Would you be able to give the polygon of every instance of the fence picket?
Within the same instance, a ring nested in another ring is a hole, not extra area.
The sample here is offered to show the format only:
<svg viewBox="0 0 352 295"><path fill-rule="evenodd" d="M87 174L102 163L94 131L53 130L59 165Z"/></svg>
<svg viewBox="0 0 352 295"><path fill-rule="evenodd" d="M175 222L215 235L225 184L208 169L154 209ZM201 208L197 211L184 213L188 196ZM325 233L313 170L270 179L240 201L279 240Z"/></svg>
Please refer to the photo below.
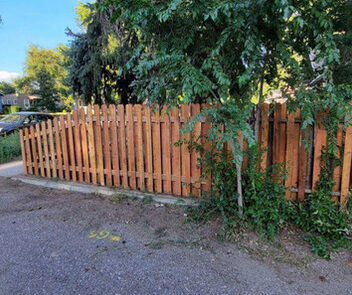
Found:
<svg viewBox="0 0 352 295"><path fill-rule="evenodd" d="M189 133L187 133L182 135L181 140L187 143L183 143L181 149L181 155L182 161L181 159L182 167L182 178L184 178L184 180L182 188L182 196L187 196L190 194L191 174L191 155L190 155L187 142L189 142L190 138L190 137ZM187 105L183 104L182 106L181 104L181 118L183 122L182 127L183 127L186 122L189 121L189 113L190 115L189 105Z"/></svg>
<svg viewBox="0 0 352 295"><path fill-rule="evenodd" d="M82 123L81 126L81 145L82 149L83 161L84 166L83 168L84 170L85 182L90 182L90 174L89 165L88 146L87 136L86 119L85 112L83 108L80 111L80 118Z"/></svg>
<svg viewBox="0 0 352 295"><path fill-rule="evenodd" d="M176 107L174 107L171 112L171 132L172 142L171 140L172 148L172 173L175 177L175 181L173 181L172 186L172 191L174 195L180 196L182 195L181 176L181 160L180 147L175 143L179 142L180 138L180 130L179 109Z"/></svg>
<svg viewBox="0 0 352 295"><path fill-rule="evenodd" d="M77 110L76 109L73 113L74 127L75 152L75 156L77 164L78 170L78 180L81 182L83 182L83 172L82 153L81 143L80 132L80 128L79 115Z"/></svg>
<svg viewBox="0 0 352 295"><path fill-rule="evenodd" d="M69 154L70 156L69 161L70 159L70 163L69 167L72 167L72 173L71 171L72 179L75 182L77 179L76 163L73 136L72 124L71 115L70 113L67 113L66 117L67 121L68 136Z"/></svg>
<svg viewBox="0 0 352 295"><path fill-rule="evenodd" d="M48 126L49 140L50 150L51 164L52 170L52 174L53 178L57 178L57 169L55 143L53 133L53 124L52 120L48 120L47 122Z"/></svg>
<svg viewBox="0 0 352 295"><path fill-rule="evenodd" d="M41 122L41 126L43 139L44 155L45 168L46 172L46 174L45 172L46 177L51 178L50 160L49 153L47 134L46 123L45 121Z"/></svg>
<svg viewBox="0 0 352 295"><path fill-rule="evenodd" d="M273 163L276 164L282 164L282 166L285 162L285 158L286 136L286 125L282 122L286 117L286 105L277 103L275 106L274 121L274 136L273 159ZM276 180L278 175L274 175L274 179Z"/></svg>
<svg viewBox="0 0 352 295"><path fill-rule="evenodd" d="M337 159L339 160L339 164L341 161L341 150L343 146L343 134L344 132L343 127L343 123L341 123L340 122L339 127L337 134ZM340 190L341 178L341 165L338 165L334 170L333 179L335 183L334 188L333 186L333 191L337 192ZM333 200L336 201L337 201L337 196L332 196Z"/></svg>
<svg viewBox="0 0 352 295"><path fill-rule="evenodd" d="M109 129L108 112L107 107L106 105L102 105L102 116L104 121L103 124L103 130L104 150L104 167L106 171L106 182L108 186L112 186L112 167L111 163L110 142Z"/></svg>
<svg viewBox="0 0 352 295"><path fill-rule="evenodd" d="M327 135L325 130L323 129L322 122L322 118L323 114L321 113L319 114L318 115L318 120L317 118L318 123L315 127L316 132L315 136L314 155L313 169L312 184L312 191L314 192L316 188L316 185L319 179L321 166L320 167L321 162L321 158L322 152L323 149L326 144Z"/></svg>
<svg viewBox="0 0 352 295"><path fill-rule="evenodd" d="M348 197L350 184L351 163L352 155L352 126L348 126L346 132L345 139L345 143L343 157L343 163L341 181L341 191L340 202L340 206L343 207L346 205Z"/></svg>
<svg viewBox="0 0 352 295"><path fill-rule="evenodd" d="M268 151L268 147L269 127L269 109L270 105L265 103L261 105L261 122L260 127L261 125L260 132L260 146L262 150L261 170L265 171L267 167Z"/></svg>
<svg viewBox="0 0 352 295"><path fill-rule="evenodd" d="M92 182L93 184L97 184L97 177L96 158L95 143L94 132L93 115L92 106L88 104L87 113L88 129L87 127L88 135L88 142L89 154L89 158L91 173Z"/></svg>
<svg viewBox="0 0 352 295"><path fill-rule="evenodd" d="M154 191L153 184L154 183L153 178L153 160L152 139L152 133L151 114L150 107L144 106L143 107L146 119L146 166L148 175L147 182L147 188L149 192L153 192Z"/></svg>
<svg viewBox="0 0 352 295"><path fill-rule="evenodd" d="M204 146L204 150L209 153L210 153L212 149L212 145L210 141L208 139L208 133L211 127L211 123L206 121L203 123L202 124L202 132L201 130L202 136L202 145ZM211 188L212 180L210 172L206 177L205 179L205 183L206 184L202 185L202 191L205 192L209 192L209 191ZM208 107L210 107L206 104L203 104L201 107L202 110Z"/></svg>
<svg viewBox="0 0 352 295"><path fill-rule="evenodd" d="M118 109L118 113L120 121L119 122L119 139L121 155L120 160L121 158L121 165L123 174L122 175L122 180L123 186L126 190L128 187L128 172L126 144L126 140L125 121L125 115L124 106L119 104Z"/></svg>
<svg viewBox="0 0 352 295"><path fill-rule="evenodd" d="M119 161L118 146L118 142L117 137L118 139L117 125L116 106L111 104L109 107L110 114L111 118L110 133L111 142L112 160L112 168L114 172L113 181L114 186L120 186L120 172Z"/></svg>
<svg viewBox="0 0 352 295"><path fill-rule="evenodd" d="M294 114L295 121L294 125L293 130L293 136L292 141L293 145L292 166L292 176L291 185L294 189L298 187L299 167L299 150L300 130L300 124L296 122L296 119L299 120L301 115L299 110L297 110ZM297 198L297 194L298 193L294 192L290 195L292 200L296 200Z"/></svg>
<svg viewBox="0 0 352 295"><path fill-rule="evenodd" d="M43 154L42 139L41 134L40 125L38 122L35 126L35 136L37 140L37 146L39 163L40 173L41 177L45 177L44 165L43 158Z"/></svg>
<svg viewBox="0 0 352 295"><path fill-rule="evenodd" d="M172 191L171 168L172 170L171 164L172 166L171 159L171 147L170 120L169 116L167 112L167 106L164 106L161 117L163 119L163 123L161 125L161 131L162 153L162 172L164 176L165 174L165 179L163 182L163 192L167 193L171 193Z"/></svg>
<svg viewBox="0 0 352 295"><path fill-rule="evenodd" d="M299 170L298 191L298 198L301 202L304 200L305 194L306 185L307 167L308 153L306 148L304 142L307 138L307 131L305 130L301 130L300 146L299 161Z"/></svg>
<svg viewBox="0 0 352 295"><path fill-rule="evenodd" d="M162 169L161 165L162 161L161 140L160 136L161 132L160 127L160 114L158 108L158 106L156 106L156 110L154 111L155 123L154 121L153 132L153 163L154 171L156 175L155 184L155 191L159 193L162 193Z"/></svg>
<svg viewBox="0 0 352 295"><path fill-rule="evenodd" d="M292 186L293 170L293 164L294 144L294 140L295 116L294 114L290 114L288 115L287 126L287 136L286 157L286 169L288 172L287 177L285 181L285 185L287 189L285 194L287 200L291 200L291 190Z"/></svg>
<svg viewBox="0 0 352 295"><path fill-rule="evenodd" d="M28 167L27 171L31 174L33 174L33 163L32 159L30 143L29 132L29 128L25 128L24 130L25 136L25 146L28 163Z"/></svg>
<svg viewBox="0 0 352 295"><path fill-rule="evenodd" d="M61 136L62 142L61 140L62 146L62 151L64 163L65 177L66 180L69 180L70 178L69 159L67 143L67 136L65 120L64 115L60 115L60 120Z"/></svg>
<svg viewBox="0 0 352 295"><path fill-rule="evenodd" d="M142 190L145 190L145 185L144 164L144 155L143 148L144 150L143 141L143 130L142 113L142 109L141 105L136 105L135 107L137 118L137 143L136 141L137 152L136 157L137 155L137 170L139 174L138 183L138 188Z"/></svg>
<svg viewBox="0 0 352 295"><path fill-rule="evenodd" d="M128 104L130 105L126 105L127 125L127 138L128 160L128 167L130 176L129 178L130 182L129 183L131 188L134 190L136 189L136 172L135 153L135 149L134 130L134 126L133 109L132 105Z"/></svg>
<svg viewBox="0 0 352 295"><path fill-rule="evenodd" d="M105 183L104 162L103 153L103 149L102 128L101 123L100 106L98 105L94 105L94 114L96 119L95 122L95 148L96 152L97 168L98 177L100 185L104 185Z"/></svg>
<svg viewBox="0 0 352 295"><path fill-rule="evenodd" d="M35 133L34 126L30 126L31 144L32 152L34 167L34 172L36 176L39 176L38 162L38 158L36 146L36 137Z"/></svg>
<svg viewBox="0 0 352 295"><path fill-rule="evenodd" d="M195 149L194 149L191 154L191 178L192 184L191 189L192 195L199 197L201 192L200 175L200 166L198 160L200 156L199 152ZM199 121L197 122L196 122L192 131L192 141L197 143L198 144L200 140L201 134L201 122ZM191 116L193 117L200 113L200 105L198 104L192 104L191 107Z"/></svg>
<svg viewBox="0 0 352 295"><path fill-rule="evenodd" d="M21 147L22 159L24 175L25 174L29 173L28 172L27 168L28 164L26 155L25 144L24 140L25 142L23 131L24 130L20 129L20 141Z"/></svg>

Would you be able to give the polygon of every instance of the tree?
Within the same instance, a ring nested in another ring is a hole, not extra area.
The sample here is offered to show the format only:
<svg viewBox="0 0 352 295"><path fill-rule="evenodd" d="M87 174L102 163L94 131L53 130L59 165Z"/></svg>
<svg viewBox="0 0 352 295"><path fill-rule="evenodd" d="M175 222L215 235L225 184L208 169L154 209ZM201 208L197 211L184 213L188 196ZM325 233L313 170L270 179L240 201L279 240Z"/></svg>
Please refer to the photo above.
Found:
<svg viewBox="0 0 352 295"><path fill-rule="evenodd" d="M28 50L25 65L25 77L17 82L20 87L31 88L31 93L41 95L41 101L40 106L49 110L50 111L55 111L61 109L62 107L70 109L73 102L72 96L70 94L70 89L66 81L68 73L66 68L67 59L63 52L68 48L60 44L56 49L49 49L41 48L35 45L31 45Z"/></svg>
<svg viewBox="0 0 352 295"><path fill-rule="evenodd" d="M329 109L331 116L340 117L350 114L351 93L345 88L338 87L333 78L334 69L338 67L341 53L338 49L336 32L338 29L335 23L338 20L334 11L342 11L346 1L321 0L312 2L307 0L299 1L196 0L169 0L165 1L147 0L106 0L99 4L102 11L113 10L111 20L124 23L129 31L133 31L138 37L139 43L126 66L134 72L136 79L133 84L136 95L142 100L146 99L151 103L176 105L201 101L206 101L213 107L206 110L207 117L211 120L213 127L208 139L216 139L219 149L226 140L230 142L238 172L238 183L241 183L242 140L238 141L238 134L242 135L251 147L257 140L257 130L252 126L250 118L259 109L257 104L253 103L253 95L257 93L260 105L263 101L263 84L274 85L279 81L285 85L284 92L291 107L301 107L304 122L303 127L313 123L319 111ZM319 76L324 80L324 87L308 87L309 82L315 80ZM238 185L239 205L241 211L242 186ZM323 63L323 66L315 70L311 67L312 62ZM225 127L222 136L218 136L221 124ZM290 94L286 89L295 89L295 96ZM314 61L310 59L312 51L316 56Z"/></svg>
<svg viewBox="0 0 352 295"><path fill-rule="evenodd" d="M342 84L352 86L352 20L350 16L352 12L352 1L346 1L346 3L335 8L334 15L335 15L334 22L334 27L336 31L340 33L336 34L336 41L340 54L340 63L334 67L334 76L333 74L335 84L340 85Z"/></svg>
<svg viewBox="0 0 352 295"><path fill-rule="evenodd" d="M20 77L13 79L12 83L17 92L23 94L35 94L37 88L36 86L30 77L26 76L22 77Z"/></svg>
<svg viewBox="0 0 352 295"><path fill-rule="evenodd" d="M136 97L132 95L132 89L130 85L134 78L132 71L126 71L125 64L129 58L133 44L133 34L124 33L122 38L117 38L122 35L117 32L117 28L108 21L109 11L97 11L95 4L86 5L81 2L79 6L76 10L81 25L84 29L85 33L75 34L68 29L68 33L73 39L67 52L67 55L70 60L69 71L69 80L74 92L76 96L82 97L87 104L93 101L98 104L106 103L110 103L118 101L124 104L131 102L137 102Z"/></svg>
<svg viewBox="0 0 352 295"><path fill-rule="evenodd" d="M55 88L55 81L51 75L47 72L45 70L41 70L43 71L38 72L36 78L39 85L38 95L39 95L41 99L40 100L38 104L39 107L42 107L46 109L51 111L55 111L58 110L58 104L60 100L60 99L57 92Z"/></svg>
<svg viewBox="0 0 352 295"><path fill-rule="evenodd" d="M15 92L16 90L10 83L4 82L0 82L0 93L5 94L10 94Z"/></svg>

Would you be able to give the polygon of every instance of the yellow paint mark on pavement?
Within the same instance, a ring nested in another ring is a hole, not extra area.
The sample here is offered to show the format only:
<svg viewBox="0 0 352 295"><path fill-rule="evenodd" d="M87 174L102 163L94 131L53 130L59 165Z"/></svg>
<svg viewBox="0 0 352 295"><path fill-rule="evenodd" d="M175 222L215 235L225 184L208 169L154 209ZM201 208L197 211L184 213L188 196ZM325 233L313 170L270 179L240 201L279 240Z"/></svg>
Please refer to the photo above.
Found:
<svg viewBox="0 0 352 295"><path fill-rule="evenodd" d="M119 236L115 236L113 235L110 237L111 241L115 242L119 242L121 239L121 237Z"/></svg>
<svg viewBox="0 0 352 295"><path fill-rule="evenodd" d="M119 242L121 239L121 237L116 235L111 234L109 231L103 230L99 232L98 232L94 230L90 232L89 237L91 239L96 239L101 240L105 239L109 237L112 242Z"/></svg>

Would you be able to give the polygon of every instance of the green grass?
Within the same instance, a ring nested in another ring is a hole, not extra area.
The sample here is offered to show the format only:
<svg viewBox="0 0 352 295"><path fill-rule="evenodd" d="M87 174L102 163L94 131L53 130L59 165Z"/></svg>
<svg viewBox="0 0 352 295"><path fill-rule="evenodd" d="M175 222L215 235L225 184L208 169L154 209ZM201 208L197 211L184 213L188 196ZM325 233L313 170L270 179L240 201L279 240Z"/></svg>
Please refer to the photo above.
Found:
<svg viewBox="0 0 352 295"><path fill-rule="evenodd" d="M1 164L13 161L18 160L21 158L21 150L19 133L17 132L10 135L2 137L0 137L0 164Z"/></svg>

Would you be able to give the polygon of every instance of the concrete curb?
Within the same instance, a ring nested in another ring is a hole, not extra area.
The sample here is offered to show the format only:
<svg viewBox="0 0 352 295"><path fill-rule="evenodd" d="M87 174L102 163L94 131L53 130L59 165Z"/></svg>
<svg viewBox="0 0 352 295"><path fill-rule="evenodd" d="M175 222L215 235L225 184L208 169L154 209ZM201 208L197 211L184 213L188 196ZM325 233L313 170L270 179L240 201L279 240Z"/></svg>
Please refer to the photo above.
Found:
<svg viewBox="0 0 352 295"><path fill-rule="evenodd" d="M129 198L136 198L140 199L151 198L156 202L164 204L178 205L183 206L190 206L194 207L198 205L198 201L190 199L183 198L179 198L169 195L159 194L155 194L139 191L127 190L118 188L114 188L102 187L90 184L85 184L67 181L62 181L50 180L43 178L36 177L32 177L27 175L18 175L11 178L13 180L20 181L29 184L53 189L70 191L88 194L96 194L106 196L126 196Z"/></svg>

